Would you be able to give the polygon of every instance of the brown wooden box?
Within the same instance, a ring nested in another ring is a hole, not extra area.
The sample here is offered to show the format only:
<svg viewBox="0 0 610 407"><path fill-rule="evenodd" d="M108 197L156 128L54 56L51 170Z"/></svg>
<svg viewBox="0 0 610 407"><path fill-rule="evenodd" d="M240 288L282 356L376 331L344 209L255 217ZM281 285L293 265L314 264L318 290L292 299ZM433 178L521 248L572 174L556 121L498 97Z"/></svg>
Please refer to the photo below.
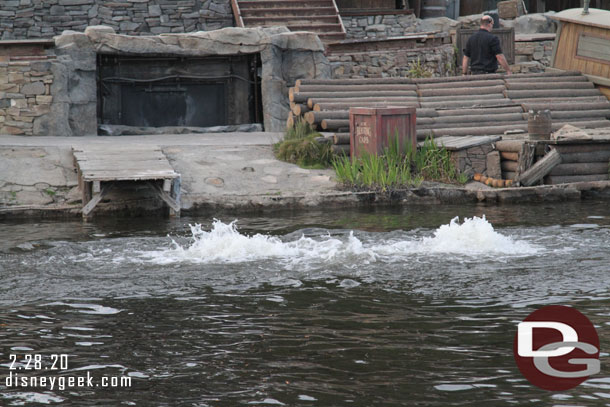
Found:
<svg viewBox="0 0 610 407"><path fill-rule="evenodd" d="M350 108L350 152L352 158L359 157L365 152L378 155L383 154L385 148L388 147L390 139L397 134L400 140L400 145L404 146L408 141L415 149L417 145L416 130L416 109L412 107L410 108L398 107L389 107L387 108Z"/></svg>
<svg viewBox="0 0 610 407"><path fill-rule="evenodd" d="M523 4L522 0L510 0L506 1L502 1L497 4L499 17L503 19L513 19L520 16L524 14Z"/></svg>

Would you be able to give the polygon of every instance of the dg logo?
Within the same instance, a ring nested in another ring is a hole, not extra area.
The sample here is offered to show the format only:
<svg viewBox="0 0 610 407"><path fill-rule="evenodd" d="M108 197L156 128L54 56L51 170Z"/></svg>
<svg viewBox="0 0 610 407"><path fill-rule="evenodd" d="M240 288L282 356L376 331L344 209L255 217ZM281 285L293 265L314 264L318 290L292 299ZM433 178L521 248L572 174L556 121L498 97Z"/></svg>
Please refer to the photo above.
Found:
<svg viewBox="0 0 610 407"><path fill-rule="evenodd" d="M574 308L562 306L546 306L532 313L522 322L518 324L513 346L514 356L518 367L522 374L535 386L552 391L564 391L577 386L586 380L590 376L600 372L599 349L599 339L595 328L588 318Z"/></svg>

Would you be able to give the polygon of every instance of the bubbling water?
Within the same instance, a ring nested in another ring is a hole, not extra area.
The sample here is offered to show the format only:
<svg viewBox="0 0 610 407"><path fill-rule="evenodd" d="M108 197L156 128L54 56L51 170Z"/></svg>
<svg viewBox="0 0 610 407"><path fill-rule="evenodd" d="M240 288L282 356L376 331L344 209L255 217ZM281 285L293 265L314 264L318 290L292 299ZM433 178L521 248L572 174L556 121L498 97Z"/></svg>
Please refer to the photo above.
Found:
<svg viewBox="0 0 610 407"><path fill-rule="evenodd" d="M334 237L329 235L313 238L303 235L297 240L285 241L278 237L258 234L248 236L239 232L235 221L228 224L215 220L210 231L203 230L200 224L191 225L191 243L181 244L172 239L172 247L166 250L143 252L140 257L157 264L168 264L180 262L189 262L209 264L228 263L240 263L253 261L277 259L289 264L300 264L326 262L346 262L356 264L368 264L379 260L391 262L404 260L415 255L436 257L442 254L449 254L457 256L520 256L537 254L541 249L525 241L520 241L496 232L491 224L483 217L466 218L462 224L456 216L448 225L443 225L434 232L433 236L417 237L410 233L402 232L399 238L380 235L370 238L364 233L358 238L351 230L347 236Z"/></svg>

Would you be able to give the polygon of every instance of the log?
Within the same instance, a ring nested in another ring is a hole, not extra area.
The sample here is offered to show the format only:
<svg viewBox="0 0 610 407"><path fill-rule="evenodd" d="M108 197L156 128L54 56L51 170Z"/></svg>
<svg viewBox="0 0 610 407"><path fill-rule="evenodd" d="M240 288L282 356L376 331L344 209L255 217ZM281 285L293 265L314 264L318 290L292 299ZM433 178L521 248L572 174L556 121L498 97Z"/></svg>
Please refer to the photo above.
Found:
<svg viewBox="0 0 610 407"><path fill-rule="evenodd" d="M326 85L305 85L295 86L294 90L298 93L305 92L305 93L318 92L352 92L375 91L417 91L417 85L413 84L373 84L351 85L342 85L328 84Z"/></svg>
<svg viewBox="0 0 610 407"><path fill-rule="evenodd" d="M518 157L519 156L515 178L515 182L520 182L521 176L527 172L531 168L535 158L535 153L536 143L526 142L522 144Z"/></svg>
<svg viewBox="0 0 610 407"><path fill-rule="evenodd" d="M348 129L350 125L349 120L327 119L323 119L321 123L321 128L325 130L335 130L347 127Z"/></svg>
<svg viewBox="0 0 610 407"><path fill-rule="evenodd" d="M567 76L559 78L556 77L544 77L516 78L514 79L510 77L506 77L505 80L506 83L530 83L553 82L558 81L560 78L562 82L588 82L588 78L587 78L581 74L579 75L571 76Z"/></svg>
<svg viewBox="0 0 610 407"><path fill-rule="evenodd" d="M511 113L523 113L523 108L519 106L512 106L508 107L486 108L467 109L469 108L460 109L442 110L436 111L439 117L449 116L472 115L477 115L481 114L490 115L502 114Z"/></svg>
<svg viewBox="0 0 610 407"><path fill-rule="evenodd" d="M516 161L501 161L501 168L503 172L517 172L518 164L518 162Z"/></svg>
<svg viewBox="0 0 610 407"><path fill-rule="evenodd" d="M512 161L517 162L518 160L518 153L516 152L511 152L501 151L500 154L501 159L507 161ZM497 147L497 142L496 144L496 149Z"/></svg>
<svg viewBox="0 0 610 407"><path fill-rule="evenodd" d="M523 186L530 186L541 180L556 166L561 163L561 155L555 150L554 149L537 162L526 171L520 175L518 182Z"/></svg>
<svg viewBox="0 0 610 407"><path fill-rule="evenodd" d="M551 111L551 115L552 119L559 119L563 120L574 119L603 119L610 118L610 108L605 110L591 110L569 111Z"/></svg>
<svg viewBox="0 0 610 407"><path fill-rule="evenodd" d="M510 99L540 98L584 97L593 96L601 96L599 89L550 89L546 90L507 90L503 92L505 96Z"/></svg>
<svg viewBox="0 0 610 407"><path fill-rule="evenodd" d="M413 79L401 77L403 78L369 78L347 79L300 79L296 81L295 86L298 87L306 85L327 85L331 86L336 85L363 85L386 84L414 84Z"/></svg>
<svg viewBox="0 0 610 407"><path fill-rule="evenodd" d="M608 174L609 170L608 162L586 163L563 163L558 165L549 172L550 176L556 175L557 176L568 176L585 175Z"/></svg>
<svg viewBox="0 0 610 407"><path fill-rule="evenodd" d="M395 103L418 103L418 98L414 97L385 97L373 97L331 98L318 98L316 97L308 99L307 104L310 108L314 108L315 104L322 103L344 103L355 104L360 105L364 103L388 103L386 104Z"/></svg>
<svg viewBox="0 0 610 407"><path fill-rule="evenodd" d="M286 128L289 129L293 128L295 123L293 114L291 113L289 113L286 123Z"/></svg>
<svg viewBox="0 0 610 407"><path fill-rule="evenodd" d="M336 145L342 145L346 144L349 145L351 141L350 140L350 134L348 133L335 133L333 137L333 143Z"/></svg>
<svg viewBox="0 0 610 407"><path fill-rule="evenodd" d="M312 111L305 113L304 118L307 122L311 124L316 123L321 123L325 119L340 119L349 120L349 110L341 110L339 111L330 111L320 112Z"/></svg>
<svg viewBox="0 0 610 407"><path fill-rule="evenodd" d="M590 175L568 176L549 176L545 179L545 183L553 185L559 184L579 182L583 182L602 181L609 180L610 178L608 174L600 174L596 175Z"/></svg>
<svg viewBox="0 0 610 407"><path fill-rule="evenodd" d="M345 110L354 107L380 107L380 108L393 106L406 107L419 107L419 103L409 102L385 102L387 103L379 102L375 102L359 103L355 102L353 103L316 103L314 106L313 111L322 111Z"/></svg>
<svg viewBox="0 0 610 407"><path fill-rule="evenodd" d="M338 145L332 145L331 148L332 152L339 155L350 155L350 145L348 144L342 144Z"/></svg>
<svg viewBox="0 0 610 407"><path fill-rule="evenodd" d="M321 99L326 98L331 98L335 99L342 98L351 98L374 97L384 98L385 97L417 97L417 93L414 91L360 91L348 92L342 91L344 92L300 92L289 95L289 101L297 103L302 103L307 102L308 99L313 98Z"/></svg>
<svg viewBox="0 0 610 407"><path fill-rule="evenodd" d="M324 136L320 136L322 137L317 137L314 139L317 143L322 144L332 144L333 141L332 138L331 138Z"/></svg>
<svg viewBox="0 0 610 407"><path fill-rule="evenodd" d="M470 95L459 95L455 96L423 96L419 97L419 102L445 102L443 101L451 102L462 101L468 98ZM479 100L484 100L488 101L499 100L505 100L506 98L500 92L495 94L491 94L473 95Z"/></svg>
<svg viewBox="0 0 610 407"><path fill-rule="evenodd" d="M525 123L527 126L527 122L522 120L518 121L517 120L497 121L492 118L484 116L478 119L487 121L458 122L454 123L449 123L441 121L433 122L429 122L430 119L424 118L418 119L416 124L418 129L438 129L439 131L442 129L454 129L456 130L466 128L473 128L473 126L482 127L510 127L521 130L520 126ZM473 135L489 135L486 133L477 132L477 134L470 134Z"/></svg>
<svg viewBox="0 0 610 407"><path fill-rule="evenodd" d="M526 141L520 140L500 140L495 143L496 149L502 153L503 152L514 153L518 153L522 150L521 149L522 144Z"/></svg>
<svg viewBox="0 0 610 407"><path fill-rule="evenodd" d="M507 77L507 78L515 80L526 78L536 78L551 77L551 78L555 77L576 76L582 76L582 73L579 71L570 71L564 70L566 71L553 70L555 71L548 71L536 73L518 74Z"/></svg>
<svg viewBox="0 0 610 407"><path fill-rule="evenodd" d="M460 82L438 83L418 84L417 87L422 90L425 89L436 89L443 88L441 89L456 88L474 88L492 86L500 86L505 84L504 80L499 79L497 80L488 80L466 81Z"/></svg>
<svg viewBox="0 0 610 407"><path fill-rule="evenodd" d="M551 148L558 150L562 155L562 156L566 153L589 153L605 151L606 153L610 148L610 144L593 144L586 141L582 141L582 144L562 144L552 145Z"/></svg>
<svg viewBox="0 0 610 407"><path fill-rule="evenodd" d="M496 80L505 78L500 74L484 74L482 75L469 75L459 76L441 77L421 78L417 78L413 79L413 83L420 84L443 83L468 82L474 81L489 80Z"/></svg>
<svg viewBox="0 0 610 407"><path fill-rule="evenodd" d="M502 176L505 180L514 180L516 175L516 173L514 172L504 172L503 171Z"/></svg>
<svg viewBox="0 0 610 407"><path fill-rule="evenodd" d="M576 153L561 153L563 163L600 163L598 162L607 163L610 161L610 145L607 150L587 152Z"/></svg>
<svg viewBox="0 0 610 407"><path fill-rule="evenodd" d="M418 89L417 93L420 97L441 96L453 96L464 95L472 97L475 96L493 94L499 95L503 94L506 89L503 84L498 86L481 87L473 88L469 87L459 88L452 88L446 89L442 88L438 89Z"/></svg>
<svg viewBox="0 0 610 407"><path fill-rule="evenodd" d="M303 115L310 110L308 106L305 104L295 103L291 103L290 105L292 113L297 117Z"/></svg>
<svg viewBox="0 0 610 407"><path fill-rule="evenodd" d="M576 104L572 101L564 103L529 103L523 104L523 108L525 111L534 110L549 110L553 113L561 111L590 111L606 109L610 109L610 102L606 101L597 102L581 103Z"/></svg>
<svg viewBox="0 0 610 407"><path fill-rule="evenodd" d="M484 114L476 115L446 116L435 118L425 118L417 117L417 124L437 124L441 125L444 124L463 123L468 124L484 122L517 122L525 120L523 113L506 113L508 114L482 115Z"/></svg>
<svg viewBox="0 0 610 407"><path fill-rule="evenodd" d="M508 99L488 100L474 99L470 100L447 102L420 102L420 106L425 108L444 109L471 108L487 108L498 107L515 106L516 104L512 101Z"/></svg>
<svg viewBox="0 0 610 407"><path fill-rule="evenodd" d="M557 103L572 103L576 104L587 103L592 103L607 102L607 99L603 96L584 96L582 97L567 97L545 98L512 98L511 100L516 104L528 104Z"/></svg>
<svg viewBox="0 0 610 407"><path fill-rule="evenodd" d="M555 89L593 89L595 85L591 82L557 82L553 81L545 82L510 82L506 81L506 90L532 90Z"/></svg>
<svg viewBox="0 0 610 407"><path fill-rule="evenodd" d="M497 126L483 126L481 125L476 127L446 128L436 129L438 128L430 129L417 129L417 135L418 139L423 138L432 133L435 138L446 136L468 136L491 135L503 135L506 131L519 130L527 131L527 121L522 124L520 124Z"/></svg>

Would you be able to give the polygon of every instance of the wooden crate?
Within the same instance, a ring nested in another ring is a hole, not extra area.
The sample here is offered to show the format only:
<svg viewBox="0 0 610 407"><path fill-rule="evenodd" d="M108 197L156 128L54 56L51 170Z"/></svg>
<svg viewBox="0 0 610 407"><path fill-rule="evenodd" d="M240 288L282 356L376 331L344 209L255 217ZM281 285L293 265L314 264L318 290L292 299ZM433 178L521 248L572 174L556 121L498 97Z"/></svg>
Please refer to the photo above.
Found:
<svg viewBox="0 0 610 407"><path fill-rule="evenodd" d="M391 140L397 135L401 146L405 146L409 142L415 149L417 144L416 131L416 108L388 107L390 108L350 108L350 152L352 158L359 157L365 153L381 155L388 146Z"/></svg>

